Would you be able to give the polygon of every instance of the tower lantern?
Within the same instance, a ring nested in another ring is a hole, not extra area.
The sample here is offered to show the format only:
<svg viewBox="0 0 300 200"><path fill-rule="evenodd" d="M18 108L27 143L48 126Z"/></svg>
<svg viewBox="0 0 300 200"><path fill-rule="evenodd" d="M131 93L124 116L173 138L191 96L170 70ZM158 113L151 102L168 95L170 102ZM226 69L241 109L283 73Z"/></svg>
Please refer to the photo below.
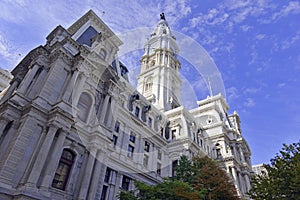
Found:
<svg viewBox="0 0 300 200"><path fill-rule="evenodd" d="M179 72L181 64L177 57L179 50L176 39L173 35L169 26L166 20L164 13L160 13L160 20L154 30L150 35L150 38L146 42L144 48L144 53L140 61L141 63L141 71L138 77L138 91L146 97L150 101L159 109L163 111L170 110L177 107L181 105L181 86L182 82L180 78Z"/></svg>

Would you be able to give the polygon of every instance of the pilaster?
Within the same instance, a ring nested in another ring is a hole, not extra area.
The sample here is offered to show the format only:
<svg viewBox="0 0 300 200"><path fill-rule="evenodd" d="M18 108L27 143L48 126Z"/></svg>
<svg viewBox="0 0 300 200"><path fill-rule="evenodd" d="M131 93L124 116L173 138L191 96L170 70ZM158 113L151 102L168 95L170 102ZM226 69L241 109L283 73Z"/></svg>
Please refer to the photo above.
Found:
<svg viewBox="0 0 300 200"><path fill-rule="evenodd" d="M36 187L37 182L45 163L47 157L49 153L50 148L56 133L58 129L56 126L52 125L50 125L46 136L44 140L39 153L37 157L36 161L33 166L31 172L29 176L26 184L27 186Z"/></svg>
<svg viewBox="0 0 300 200"><path fill-rule="evenodd" d="M95 160L96 149L91 149L89 153L87 161L84 172L83 180L82 180L80 189L79 194L79 199L86 199L87 197L87 193L90 186L90 182L92 173Z"/></svg>
<svg viewBox="0 0 300 200"><path fill-rule="evenodd" d="M58 137L56 141L52 152L50 156L50 162L47 164L44 176L43 175L42 182L40 188L43 190L47 190L49 187L53 179L55 172L56 169L60 159L63 148L63 145L65 141L66 135L67 134L63 131L60 131Z"/></svg>

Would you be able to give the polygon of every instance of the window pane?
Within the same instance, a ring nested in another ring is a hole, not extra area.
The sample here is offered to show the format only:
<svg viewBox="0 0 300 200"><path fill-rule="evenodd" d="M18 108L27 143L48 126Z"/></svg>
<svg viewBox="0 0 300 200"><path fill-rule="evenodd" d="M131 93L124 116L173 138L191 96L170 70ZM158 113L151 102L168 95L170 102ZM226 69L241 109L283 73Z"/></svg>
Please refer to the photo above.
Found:
<svg viewBox="0 0 300 200"><path fill-rule="evenodd" d="M65 186L66 186L73 163L75 157L73 153L69 150L63 150L63 152L57 168L56 170L52 184L52 187L63 190L65 190Z"/></svg>
<svg viewBox="0 0 300 200"><path fill-rule="evenodd" d="M114 148L117 144L118 137L115 135L113 135L112 142L114 146Z"/></svg>
<svg viewBox="0 0 300 200"><path fill-rule="evenodd" d="M129 189L130 180L131 180L129 177L125 176L123 176L122 183L122 189L128 191Z"/></svg>
<svg viewBox="0 0 300 200"><path fill-rule="evenodd" d="M144 150L147 152L149 152L150 148L150 143L146 141L145 140L145 145Z"/></svg>
<svg viewBox="0 0 300 200"><path fill-rule="evenodd" d="M134 143L135 143L135 136L131 134L129 140Z"/></svg>
<svg viewBox="0 0 300 200"><path fill-rule="evenodd" d="M140 111L139 107L136 107L135 114L136 117L139 117L139 113Z"/></svg>
<svg viewBox="0 0 300 200"><path fill-rule="evenodd" d="M114 130L115 132L119 132L120 123L117 121L116 121Z"/></svg>
<svg viewBox="0 0 300 200"><path fill-rule="evenodd" d="M85 32L84 30L84 32L77 40L78 43L83 44L90 46L91 46L91 40L97 33L97 32L94 28L90 26L90 28L89 26Z"/></svg>
<svg viewBox="0 0 300 200"><path fill-rule="evenodd" d="M128 152L127 156L131 158L132 158L134 150L134 147L130 145L128 145Z"/></svg>
<svg viewBox="0 0 300 200"><path fill-rule="evenodd" d="M103 187L101 196L100 200L105 200L108 187L109 186L105 186L105 184Z"/></svg>

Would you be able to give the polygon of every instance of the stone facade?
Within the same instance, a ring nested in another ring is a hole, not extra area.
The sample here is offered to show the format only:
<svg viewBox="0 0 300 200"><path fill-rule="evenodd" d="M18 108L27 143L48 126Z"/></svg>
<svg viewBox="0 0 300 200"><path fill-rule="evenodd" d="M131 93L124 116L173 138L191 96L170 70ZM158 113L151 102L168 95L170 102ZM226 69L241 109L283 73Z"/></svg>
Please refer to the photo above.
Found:
<svg viewBox="0 0 300 200"><path fill-rule="evenodd" d="M261 175L259 176L264 175L268 175L268 173L265 167L264 168L264 164L258 164L256 165L252 165L252 169L254 174L257 175Z"/></svg>
<svg viewBox="0 0 300 200"><path fill-rule="evenodd" d="M12 80L13 77L9 71L5 70L4 70L0 68L0 93L6 89L9 85L11 80Z"/></svg>
<svg viewBox="0 0 300 200"><path fill-rule="evenodd" d="M138 89L132 88L127 79L127 69L118 59L117 51L122 42L93 11L89 11L68 29L58 26L47 36L47 43L32 50L12 71L14 77L10 86L1 100L0 115L0 199L116 199L120 190L129 190L134 187L133 180L138 180L150 184L155 184L174 174L174 169L181 155L185 155L191 158L195 155L207 155L222 162L224 168L232 178L240 195L246 198L245 194L250 188L249 175L251 168L250 158L251 152L241 133L240 121L237 113L227 114L228 106L221 95L213 96L198 102L198 108L187 110L181 104L181 81L179 75L180 63L176 56L179 50L167 22L162 18L146 44L145 53L141 60L141 72L138 78Z"/></svg>

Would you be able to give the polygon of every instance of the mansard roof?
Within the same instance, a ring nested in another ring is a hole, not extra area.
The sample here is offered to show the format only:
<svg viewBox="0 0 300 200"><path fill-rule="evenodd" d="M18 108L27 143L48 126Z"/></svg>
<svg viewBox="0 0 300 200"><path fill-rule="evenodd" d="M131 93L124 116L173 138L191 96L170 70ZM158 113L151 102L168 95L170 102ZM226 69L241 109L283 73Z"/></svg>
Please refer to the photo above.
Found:
<svg viewBox="0 0 300 200"><path fill-rule="evenodd" d="M95 14L93 10L90 10L78 20L70 26L67 30L72 36L78 32L83 26L89 23L90 25L94 24L93 28L94 28L100 33L101 31L102 36L106 39L110 38L111 39L115 42L117 46L119 46L123 44L123 43L113 32L99 17Z"/></svg>

